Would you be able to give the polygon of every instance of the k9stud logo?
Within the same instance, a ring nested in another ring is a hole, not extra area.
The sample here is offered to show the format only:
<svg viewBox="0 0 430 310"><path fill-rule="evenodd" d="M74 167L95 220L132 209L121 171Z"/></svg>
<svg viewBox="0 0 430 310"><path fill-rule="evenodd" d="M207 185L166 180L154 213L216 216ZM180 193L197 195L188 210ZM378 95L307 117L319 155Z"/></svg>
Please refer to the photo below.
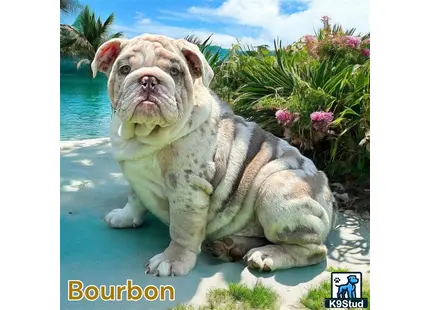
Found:
<svg viewBox="0 0 430 310"><path fill-rule="evenodd" d="M331 298L327 298L325 301L325 308L368 308L368 301L366 298L362 298L362 272L331 272Z"/></svg>

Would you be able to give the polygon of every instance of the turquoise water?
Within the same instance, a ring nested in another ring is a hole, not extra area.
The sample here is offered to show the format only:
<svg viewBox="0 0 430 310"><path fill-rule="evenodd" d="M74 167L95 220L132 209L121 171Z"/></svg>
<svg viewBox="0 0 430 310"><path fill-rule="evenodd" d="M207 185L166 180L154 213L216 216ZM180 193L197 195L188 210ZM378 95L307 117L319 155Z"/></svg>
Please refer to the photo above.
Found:
<svg viewBox="0 0 430 310"><path fill-rule="evenodd" d="M60 76L60 102L61 106L60 111L60 140L77 140L91 138L104 137L108 136L111 114L110 103L107 92L107 82L105 77L99 75L96 79L93 79L86 74L66 74L62 73Z"/></svg>

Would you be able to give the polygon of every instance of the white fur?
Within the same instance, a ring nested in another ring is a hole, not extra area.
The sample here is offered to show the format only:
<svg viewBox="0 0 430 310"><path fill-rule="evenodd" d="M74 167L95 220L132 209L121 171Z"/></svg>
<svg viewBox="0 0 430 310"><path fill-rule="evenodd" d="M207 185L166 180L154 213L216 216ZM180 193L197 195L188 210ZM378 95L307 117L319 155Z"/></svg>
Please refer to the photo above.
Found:
<svg viewBox="0 0 430 310"><path fill-rule="evenodd" d="M115 209L110 212L105 216L105 220L111 227L116 228L121 228L136 227L140 226L143 222L143 217L147 210L142 204L134 192L131 192L128 197L128 201L125 207L121 209Z"/></svg>

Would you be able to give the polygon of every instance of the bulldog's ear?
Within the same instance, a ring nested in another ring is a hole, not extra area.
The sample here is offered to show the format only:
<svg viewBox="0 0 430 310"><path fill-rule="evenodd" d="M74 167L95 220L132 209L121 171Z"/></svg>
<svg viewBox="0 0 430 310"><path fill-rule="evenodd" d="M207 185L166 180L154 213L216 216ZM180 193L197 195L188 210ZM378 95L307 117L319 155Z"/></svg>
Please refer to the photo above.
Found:
<svg viewBox="0 0 430 310"><path fill-rule="evenodd" d="M191 71L193 75L200 79L201 76L204 86L208 87L213 78L214 74L212 69L207 61L205 57L201 52L198 46L181 38L179 46L183 54L186 59Z"/></svg>
<svg viewBox="0 0 430 310"><path fill-rule="evenodd" d="M117 38L116 39L112 39L104 43L99 47L91 64L92 74L94 79L99 71L105 73L107 76L111 69L113 64L120 53L121 49L125 46L126 40Z"/></svg>

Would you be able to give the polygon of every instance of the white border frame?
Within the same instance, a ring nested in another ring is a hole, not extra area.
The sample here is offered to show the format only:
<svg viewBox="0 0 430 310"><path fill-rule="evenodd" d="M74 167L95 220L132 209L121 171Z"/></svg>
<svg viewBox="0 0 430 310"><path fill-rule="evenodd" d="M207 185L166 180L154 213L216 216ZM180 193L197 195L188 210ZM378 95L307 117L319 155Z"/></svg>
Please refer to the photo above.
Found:
<svg viewBox="0 0 430 310"><path fill-rule="evenodd" d="M2 291L1 308L10 303L15 307L35 308L38 303L46 309L57 309L60 301L59 278L59 172L59 71L58 34L59 10L49 2L12 2L3 2L0 10L7 13L0 20L2 32L2 42L0 50L1 70L1 98L2 110L0 126L3 132L0 149L1 176L2 180L0 230L2 245L2 270L0 283ZM372 143L371 206L372 246L371 301L373 309L393 309L405 303L408 309L422 309L426 302L429 275L427 249L430 224L429 175L428 144L430 91L428 7L421 7L422 1L372 1L370 16L372 37L371 92Z"/></svg>

